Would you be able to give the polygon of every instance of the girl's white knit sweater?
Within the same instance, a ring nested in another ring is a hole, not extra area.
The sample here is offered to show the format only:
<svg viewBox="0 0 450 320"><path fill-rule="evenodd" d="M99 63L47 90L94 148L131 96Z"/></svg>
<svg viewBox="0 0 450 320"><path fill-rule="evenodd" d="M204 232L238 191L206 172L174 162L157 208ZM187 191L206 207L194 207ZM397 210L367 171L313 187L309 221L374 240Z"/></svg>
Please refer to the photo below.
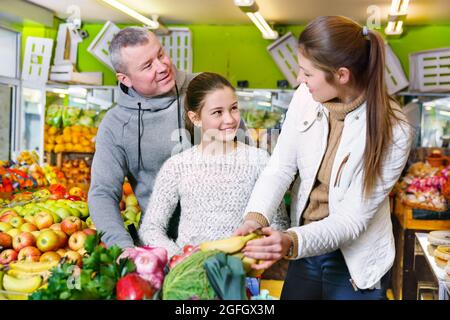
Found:
<svg viewBox="0 0 450 320"><path fill-rule="evenodd" d="M230 237L241 224L245 209L255 183L268 161L269 156L266 151L238 142L236 149L224 155L205 155L199 146L195 146L168 159L159 171L150 200L139 230L140 239L144 245L148 245L162 247L168 250L169 257L182 251L183 246L187 244L197 245L203 242ZM177 241L172 241L167 235L168 223L177 205L180 200L181 210ZM289 227L289 220L284 205L280 204L272 224L275 229L284 230Z"/></svg>

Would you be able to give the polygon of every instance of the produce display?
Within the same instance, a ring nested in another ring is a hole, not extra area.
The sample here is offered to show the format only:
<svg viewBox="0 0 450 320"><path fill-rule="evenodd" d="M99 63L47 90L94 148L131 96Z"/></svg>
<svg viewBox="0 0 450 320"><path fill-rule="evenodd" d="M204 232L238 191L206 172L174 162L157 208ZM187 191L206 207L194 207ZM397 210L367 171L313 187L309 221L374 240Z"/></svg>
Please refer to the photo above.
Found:
<svg viewBox="0 0 450 320"><path fill-rule="evenodd" d="M443 211L447 211L448 207L450 182L450 166L445 167L441 166L436 167L432 166L427 162L417 162L410 166L407 173L396 185L395 190L405 204L411 207L415 208L441 212Z"/></svg>
<svg viewBox="0 0 450 320"><path fill-rule="evenodd" d="M62 164L61 170L65 178L68 185L81 184L85 184L90 185L90 171L91 173L90 167L84 159L76 159L74 160L65 160Z"/></svg>
<svg viewBox="0 0 450 320"><path fill-rule="evenodd" d="M95 144L94 139L97 133L97 128L78 125L68 126L62 129L57 127L46 125L44 135L44 150L47 152L53 152L57 153L64 152L69 152L92 153L95 151Z"/></svg>
<svg viewBox="0 0 450 320"><path fill-rule="evenodd" d="M250 128L263 129L274 128L282 119L284 115L282 113L274 111L270 111L253 109L242 109L241 112L241 117L245 122L247 127Z"/></svg>
<svg viewBox="0 0 450 320"><path fill-rule="evenodd" d="M95 137L97 133L97 129L107 110L98 111L93 109L82 109L75 107L52 104L46 108L46 114L44 140L44 150L47 152L53 152L57 153L66 152L91 153L95 152Z"/></svg>
<svg viewBox="0 0 450 320"><path fill-rule="evenodd" d="M2 161L2 165L0 167L0 192L8 193L9 192L14 192L22 190L33 189L49 185L49 181L46 177L46 172L38 165L39 159L38 155L34 152L22 151L17 157L17 162L9 161Z"/></svg>

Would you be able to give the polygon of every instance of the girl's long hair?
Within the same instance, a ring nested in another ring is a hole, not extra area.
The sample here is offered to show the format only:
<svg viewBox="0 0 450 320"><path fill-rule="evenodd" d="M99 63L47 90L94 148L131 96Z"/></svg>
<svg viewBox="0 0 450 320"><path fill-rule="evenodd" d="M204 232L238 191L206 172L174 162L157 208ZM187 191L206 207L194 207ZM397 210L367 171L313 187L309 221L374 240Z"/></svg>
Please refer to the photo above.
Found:
<svg viewBox="0 0 450 320"><path fill-rule="evenodd" d="M323 16L315 19L309 23L301 34L298 42L301 53L310 60L320 69L325 72L327 81L332 85L333 73L342 67L348 68L351 74L350 85L357 89L365 92L367 109L366 143L364 155L364 186L363 191L366 196L374 190L377 179L381 177L382 163L386 155L388 147L393 141L393 127L399 119L394 113L385 83L384 69L385 65L385 54L384 41L376 31L368 30L367 36L363 34L363 27L351 19L340 16Z"/></svg>

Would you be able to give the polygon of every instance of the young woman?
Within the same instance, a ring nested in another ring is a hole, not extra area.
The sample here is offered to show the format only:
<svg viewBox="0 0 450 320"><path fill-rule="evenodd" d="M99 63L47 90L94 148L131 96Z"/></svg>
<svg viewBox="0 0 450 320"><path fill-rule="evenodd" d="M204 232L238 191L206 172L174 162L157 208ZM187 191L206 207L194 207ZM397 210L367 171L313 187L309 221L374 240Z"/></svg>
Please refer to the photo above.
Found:
<svg viewBox="0 0 450 320"><path fill-rule="evenodd" d="M300 179L293 192L293 205L291 213L291 228L284 232L275 231L269 227L264 228L265 238L248 242L245 251L247 256L267 261L255 268L266 268L279 259L291 259L282 292L281 299L383 299L395 253L388 195L401 173L408 158L412 137L411 130L397 104L389 99L384 80L384 46L382 38L376 33L347 18L338 16L316 17L299 36L299 86L291 103L278 141L268 165L257 181L246 209L245 221L234 234L245 234L272 221L275 210L297 173Z"/></svg>
<svg viewBox="0 0 450 320"><path fill-rule="evenodd" d="M233 232L242 222L242 217L255 182L269 159L268 152L234 141L240 122L240 115L237 100L233 86L222 76L212 73L202 73L194 78L188 86L185 100L186 118L186 127L192 130L194 125L201 129L201 140L200 144L170 158L165 163L158 174L148 207L139 230L139 236L144 244L162 247L168 250L169 257L180 252L186 244L197 245L203 242L232 236ZM179 200L181 209L177 240L173 241L167 235L168 223ZM280 229L288 228L288 217L282 204L275 215L274 227Z"/></svg>

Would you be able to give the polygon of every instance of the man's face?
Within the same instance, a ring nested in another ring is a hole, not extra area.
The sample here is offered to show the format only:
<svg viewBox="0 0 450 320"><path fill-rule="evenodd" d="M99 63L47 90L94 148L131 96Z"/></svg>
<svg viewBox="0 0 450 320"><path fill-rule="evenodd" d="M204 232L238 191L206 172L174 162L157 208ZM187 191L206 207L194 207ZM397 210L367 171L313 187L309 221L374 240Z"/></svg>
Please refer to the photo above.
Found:
<svg viewBox="0 0 450 320"><path fill-rule="evenodd" d="M141 95L147 97L159 96L172 90L175 85L175 74L169 57L167 56L157 38L154 34L149 33L149 40L146 44L134 46L125 47L121 49L121 53L123 64L126 68L125 73L117 73L118 80L128 87L132 87Z"/></svg>

